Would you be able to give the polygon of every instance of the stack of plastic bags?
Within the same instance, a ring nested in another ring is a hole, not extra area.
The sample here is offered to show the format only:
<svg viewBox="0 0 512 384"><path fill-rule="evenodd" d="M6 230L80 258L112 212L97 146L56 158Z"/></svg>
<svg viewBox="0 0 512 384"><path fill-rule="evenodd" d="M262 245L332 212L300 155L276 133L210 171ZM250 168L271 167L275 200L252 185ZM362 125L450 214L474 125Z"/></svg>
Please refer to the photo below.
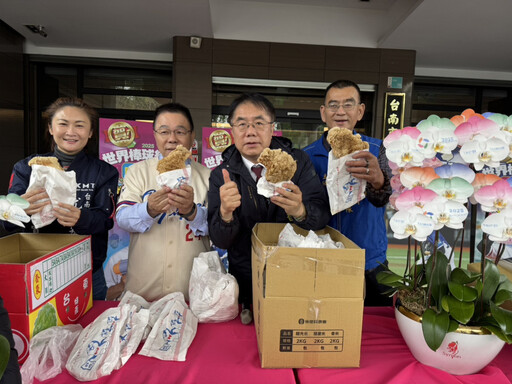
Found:
<svg viewBox="0 0 512 384"><path fill-rule="evenodd" d="M122 367L136 351L141 341L145 342L139 354L165 360L184 361L188 350L196 334L198 321L196 317L188 307L181 292L170 294L159 300L149 304L141 297L130 292L126 292L118 306L105 311L84 329L79 325L75 325L52 327L37 334L31 341L28 360L24 363L21 371L24 384L31 384L34 377L42 381L60 374L64 365L69 373L80 381L91 381L107 375Z"/></svg>

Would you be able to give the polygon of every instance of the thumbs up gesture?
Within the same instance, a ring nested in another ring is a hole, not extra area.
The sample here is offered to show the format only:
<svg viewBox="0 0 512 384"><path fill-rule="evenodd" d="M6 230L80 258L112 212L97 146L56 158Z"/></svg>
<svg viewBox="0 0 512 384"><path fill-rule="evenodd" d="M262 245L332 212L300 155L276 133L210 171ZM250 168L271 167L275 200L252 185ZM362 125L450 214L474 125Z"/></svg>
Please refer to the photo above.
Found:
<svg viewBox="0 0 512 384"><path fill-rule="evenodd" d="M241 196L239 192L238 188L235 182L230 179L229 173L227 169L222 169L224 184L220 187L219 191L221 204L220 207L220 213L221 217L225 222L229 222L233 220L233 211L241 205Z"/></svg>

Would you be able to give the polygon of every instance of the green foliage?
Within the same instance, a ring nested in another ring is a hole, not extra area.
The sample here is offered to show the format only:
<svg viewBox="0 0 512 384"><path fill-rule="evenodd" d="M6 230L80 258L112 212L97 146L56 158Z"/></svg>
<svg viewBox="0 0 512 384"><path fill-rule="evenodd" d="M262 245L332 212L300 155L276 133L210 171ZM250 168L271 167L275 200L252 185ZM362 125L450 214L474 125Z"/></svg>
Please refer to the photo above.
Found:
<svg viewBox="0 0 512 384"><path fill-rule="evenodd" d="M34 326L33 336L42 331L53 326L57 326L57 316L56 311L52 304L46 303L41 309L38 313Z"/></svg>
<svg viewBox="0 0 512 384"><path fill-rule="evenodd" d="M508 343L512 343L512 312L499 307L507 300L512 300L512 283L504 276L500 274L496 265L489 260L485 260L484 273L477 273L461 268L456 268L452 271L448 260L444 254L438 252L436 257L429 258L424 269L416 265L410 268L404 276L400 276L390 271L384 271L378 274L377 279L380 283L390 286L390 294L403 290L411 291L415 288L425 290L428 302L422 316L422 330L427 345L434 351L438 349L444 339L446 333L455 331L459 325L479 326L486 329Z"/></svg>
<svg viewBox="0 0 512 384"><path fill-rule="evenodd" d="M10 355L10 345L7 339L2 335L0 335L0 379L1 379L4 373L8 363Z"/></svg>

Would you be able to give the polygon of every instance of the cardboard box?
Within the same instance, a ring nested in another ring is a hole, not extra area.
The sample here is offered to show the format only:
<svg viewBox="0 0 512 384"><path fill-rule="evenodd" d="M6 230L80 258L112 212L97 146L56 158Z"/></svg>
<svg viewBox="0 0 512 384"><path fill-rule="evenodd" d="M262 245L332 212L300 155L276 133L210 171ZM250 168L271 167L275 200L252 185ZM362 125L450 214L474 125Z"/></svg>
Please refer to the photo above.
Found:
<svg viewBox="0 0 512 384"><path fill-rule="evenodd" d="M278 236L286 224L260 223L253 228L252 239L252 262L254 318L262 368L358 367L360 362L361 334L362 330L365 252L336 230L328 227L316 234L329 234L333 240L341 242L345 245L345 249L322 249L277 247ZM308 232L294 225L295 231L305 236Z"/></svg>
<svg viewBox="0 0 512 384"><path fill-rule="evenodd" d="M29 342L36 327L41 330L45 323L56 325L75 323L92 307L92 264L90 236L82 236L70 234L40 234L22 233L0 238L0 292L9 315L20 363L27 359Z"/></svg>

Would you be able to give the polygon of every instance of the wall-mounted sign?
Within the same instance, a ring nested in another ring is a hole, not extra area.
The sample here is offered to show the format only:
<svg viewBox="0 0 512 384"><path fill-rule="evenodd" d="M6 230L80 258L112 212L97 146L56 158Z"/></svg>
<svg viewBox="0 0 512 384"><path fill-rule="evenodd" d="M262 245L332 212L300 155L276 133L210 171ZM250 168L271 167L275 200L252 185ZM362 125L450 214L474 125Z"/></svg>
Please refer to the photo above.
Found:
<svg viewBox="0 0 512 384"><path fill-rule="evenodd" d="M392 76L388 77L388 88L398 89L402 89L403 85L403 77L390 77Z"/></svg>
<svg viewBox="0 0 512 384"><path fill-rule="evenodd" d="M385 98L384 125L384 138L390 133L395 130L403 128L404 124L405 98L405 93L386 93Z"/></svg>

